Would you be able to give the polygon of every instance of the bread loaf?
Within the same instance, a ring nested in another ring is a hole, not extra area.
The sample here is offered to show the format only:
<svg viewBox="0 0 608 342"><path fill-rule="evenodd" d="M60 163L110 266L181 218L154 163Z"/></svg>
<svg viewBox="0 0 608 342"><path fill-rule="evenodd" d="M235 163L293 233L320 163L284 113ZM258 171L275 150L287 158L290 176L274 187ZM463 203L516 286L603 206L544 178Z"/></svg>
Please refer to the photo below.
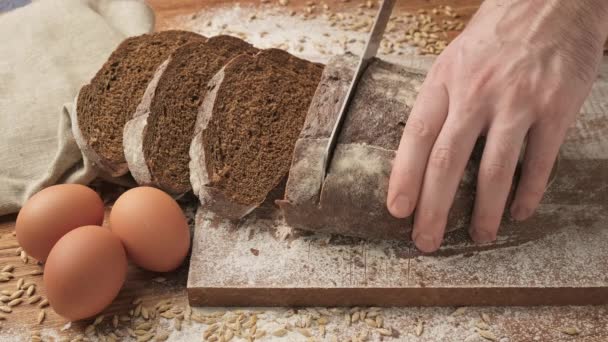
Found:
<svg viewBox="0 0 608 342"><path fill-rule="evenodd" d="M352 54L333 58L325 68L321 81L313 99L304 127L296 144L286 188L285 199L278 202L289 225L295 228L369 238L392 239L408 239L411 228L411 219L397 219L391 216L386 207L387 190L393 160L406 122L416 97L418 88L424 79L424 74L403 67L377 60L371 63L359 83L341 132L327 176L322 185L321 178L322 157L336 119L357 65L357 60ZM454 229L465 226L471 213L474 196L474 187L480 151L479 145L467 167L448 219L448 229Z"/></svg>
<svg viewBox="0 0 608 342"><path fill-rule="evenodd" d="M180 31L165 31L160 33L147 34L127 39L120 44L93 78L90 83L82 87L76 99L76 110L72 114L73 129L76 141L83 152L99 168L112 176L119 176L125 174L128 170L123 151L123 129L125 124L132 116L156 70L161 63L166 60L171 53L184 44L197 41L203 43L206 39L202 36L192 32Z"/></svg>
<svg viewBox="0 0 608 342"><path fill-rule="evenodd" d="M234 219L241 218L262 203L270 191L282 181L288 172L294 145L304 122L307 111L321 75L322 67L295 57L282 50L270 49L259 52L256 56L242 55L234 59L218 72L209 83L209 88L199 112L196 123L195 134L190 147L190 177L194 192L199 198L203 207L227 218Z"/></svg>
<svg viewBox="0 0 608 342"><path fill-rule="evenodd" d="M157 70L131 120L125 124L123 141L126 160L132 175L140 185L152 185L176 195L185 193L191 189L188 166L189 160L189 149L193 134L198 110L206 93L209 80L231 59L241 54L254 55L258 50L239 38L227 36L215 36L204 42L195 42L186 44L174 51L171 55Z"/></svg>

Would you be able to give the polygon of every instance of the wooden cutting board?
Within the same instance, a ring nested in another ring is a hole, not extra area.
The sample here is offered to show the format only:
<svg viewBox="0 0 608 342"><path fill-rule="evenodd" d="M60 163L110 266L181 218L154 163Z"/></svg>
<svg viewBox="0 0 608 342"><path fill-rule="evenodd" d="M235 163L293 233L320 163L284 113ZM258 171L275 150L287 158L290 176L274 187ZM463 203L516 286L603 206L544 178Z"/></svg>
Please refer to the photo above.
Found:
<svg viewBox="0 0 608 342"><path fill-rule="evenodd" d="M600 75L582 109L581 115L562 148L561 169L575 170L563 175L557 166L557 180L569 195L558 204L548 201L538 209L543 220L531 220L524 232L515 223L505 222L497 243L480 246L472 245L464 232L455 232L447 236L445 245L438 253L422 256L411 243L373 242L328 235L295 233L284 239L280 236L289 230L271 201L238 224L218 219L200 209L196 218L196 225L188 282L189 301L192 305L213 306L386 306L511 305L571 305L608 304L608 156L608 64L604 64ZM578 182L594 185L588 189L573 185L576 181L588 177L594 177L592 182ZM412 56L409 63L417 64Z"/></svg>

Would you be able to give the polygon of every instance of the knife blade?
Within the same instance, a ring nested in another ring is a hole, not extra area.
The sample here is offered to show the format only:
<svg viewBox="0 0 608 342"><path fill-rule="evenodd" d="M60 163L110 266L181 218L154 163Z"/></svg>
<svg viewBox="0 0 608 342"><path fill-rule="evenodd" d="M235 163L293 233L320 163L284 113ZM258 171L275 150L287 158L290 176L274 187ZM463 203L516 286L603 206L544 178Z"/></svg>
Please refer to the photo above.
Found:
<svg viewBox="0 0 608 342"><path fill-rule="evenodd" d="M383 0L374 22L363 53L361 56L353 77L333 128L327 145L323 155L322 165L321 186L322 187L330 166L342 126L360 79L370 62L376 55L386 27L392 12L396 0Z"/></svg>

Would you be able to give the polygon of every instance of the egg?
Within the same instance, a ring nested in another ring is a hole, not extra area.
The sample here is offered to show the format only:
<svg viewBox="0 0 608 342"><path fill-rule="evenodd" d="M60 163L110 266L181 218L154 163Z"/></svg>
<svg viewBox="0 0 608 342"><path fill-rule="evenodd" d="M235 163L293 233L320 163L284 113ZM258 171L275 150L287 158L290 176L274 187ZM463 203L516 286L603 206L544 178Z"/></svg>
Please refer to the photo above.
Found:
<svg viewBox="0 0 608 342"><path fill-rule="evenodd" d="M18 214L15 227L18 242L27 254L44 263L53 245L64 235L75 228L87 225L101 225L104 217L104 206L103 202L96 192L86 186L77 184L62 184L46 188L37 193L28 200Z"/></svg>
<svg viewBox="0 0 608 342"><path fill-rule="evenodd" d="M190 246L190 231L184 214L180 207L174 199L159 189L148 187L137 187L126 192L117 199L111 211L109 220L111 230L121 239L129 257L135 264L145 269L157 272L166 272L174 270L181 265L187 254Z"/></svg>
<svg viewBox="0 0 608 342"><path fill-rule="evenodd" d="M43 281L46 289L48 301L56 313L72 321L88 318L96 315L102 311L112 302L119 292L126 278L128 264L126 254L120 239L107 228L96 226L85 226L70 231L57 242L49 254L45 266Z"/></svg>

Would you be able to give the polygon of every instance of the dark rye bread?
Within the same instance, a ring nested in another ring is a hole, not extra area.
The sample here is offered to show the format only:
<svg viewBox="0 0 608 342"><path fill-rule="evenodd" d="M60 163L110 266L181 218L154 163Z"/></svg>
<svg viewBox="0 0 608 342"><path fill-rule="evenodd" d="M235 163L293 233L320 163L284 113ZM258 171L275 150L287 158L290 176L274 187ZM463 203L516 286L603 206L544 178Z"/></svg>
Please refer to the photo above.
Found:
<svg viewBox="0 0 608 342"><path fill-rule="evenodd" d="M206 38L195 33L183 31L164 31L159 33L147 34L127 39L121 43L89 83L82 88L77 96L75 118L72 118L74 132L77 143L85 155L102 170L113 176L119 176L125 174L128 170L123 151L123 128L125 124L132 116L156 70L161 63L166 60L171 53L184 44L197 41L204 42Z"/></svg>
<svg viewBox="0 0 608 342"><path fill-rule="evenodd" d="M193 189L204 207L225 218L238 219L244 216L262 203L272 189L279 185L287 174L291 160L295 142L304 123L307 111L322 73L322 66L299 59L282 50L270 49L259 52L255 57L242 55L234 59L213 77L197 118L195 135L190 148L190 170Z"/></svg>
<svg viewBox="0 0 608 342"><path fill-rule="evenodd" d="M376 239L408 239L411 228L411 218L397 219L391 216L386 207L387 190L393 160L406 122L424 77L422 73L378 60L371 63L362 77L343 126L329 171L322 187L320 177L322 156L354 72L358 60L352 55L334 57L327 65L311 105L307 119L296 145L286 187L285 199L277 202L282 209L287 223L294 228ZM481 151L477 147L472 160L468 164L448 220L448 230L466 226L472 210L478 159Z"/></svg>
<svg viewBox="0 0 608 342"><path fill-rule="evenodd" d="M153 185L175 195L182 194L191 189L189 174L189 149L193 134L198 110L206 93L208 82L221 68L233 58L241 54L254 55L258 50L239 38L223 35L210 38L205 42L197 42L186 44L176 50L158 69L152 81L148 86L142 100L133 117L124 127L124 143L125 155L132 175L139 184Z"/></svg>

